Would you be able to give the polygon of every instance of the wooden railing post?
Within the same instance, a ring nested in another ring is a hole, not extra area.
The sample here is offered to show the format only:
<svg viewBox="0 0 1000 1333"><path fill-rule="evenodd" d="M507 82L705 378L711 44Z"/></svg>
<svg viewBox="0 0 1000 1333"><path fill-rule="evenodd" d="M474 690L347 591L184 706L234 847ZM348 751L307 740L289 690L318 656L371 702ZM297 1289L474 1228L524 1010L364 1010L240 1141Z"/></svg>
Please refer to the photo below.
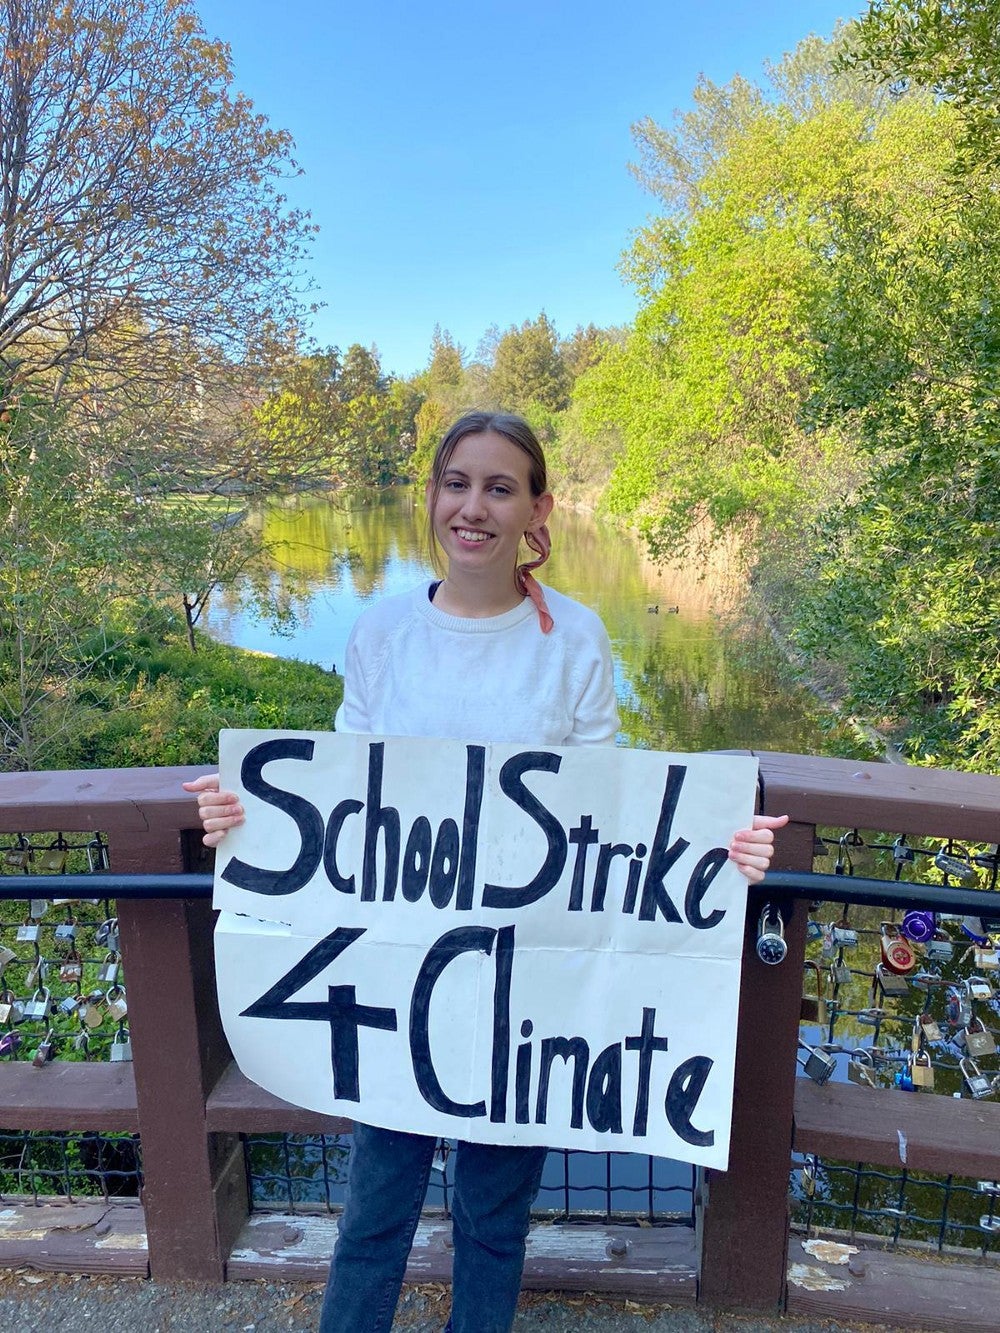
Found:
<svg viewBox="0 0 1000 1333"><path fill-rule="evenodd" d="M228 1252L249 1211L242 1150L238 1135L206 1133L205 1106L208 1093L231 1058L218 1015L215 991L211 904L206 900L119 901L118 912L126 979L145 1185L143 1192L151 1277L161 1280L223 1281ZM108 830L112 871L124 874L202 868L186 865L183 834L159 823L145 832Z"/></svg>
<svg viewBox="0 0 1000 1333"><path fill-rule="evenodd" d="M752 904L747 915L735 1073L735 1087L729 1170L706 1172L702 1187L700 1300L723 1307L775 1311L783 1307L788 1237L788 1184L793 1128L793 1106L807 912L807 904L801 900L784 913L788 955L779 966L765 965L756 958L755 946L759 913ZM774 869L811 869L815 829L811 824L790 824L777 835Z"/></svg>

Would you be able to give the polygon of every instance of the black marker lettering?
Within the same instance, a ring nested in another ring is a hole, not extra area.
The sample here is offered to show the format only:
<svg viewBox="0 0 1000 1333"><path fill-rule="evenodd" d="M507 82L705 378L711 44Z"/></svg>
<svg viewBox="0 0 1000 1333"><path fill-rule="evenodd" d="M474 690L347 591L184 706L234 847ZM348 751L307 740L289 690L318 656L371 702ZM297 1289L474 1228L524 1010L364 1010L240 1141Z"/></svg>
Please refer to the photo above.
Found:
<svg viewBox="0 0 1000 1333"><path fill-rule="evenodd" d="M353 874L346 878L341 875L336 858L337 845L344 820L351 815L359 813L363 808L363 803L354 799L345 799L334 808L327 826L323 852L323 862L326 875L332 887L338 891L349 894L355 893L355 878Z"/></svg>
<svg viewBox="0 0 1000 1333"><path fill-rule="evenodd" d="M382 896L384 901L394 900L398 873L400 842L400 822L398 810L394 807L381 807L381 794L385 742L374 742L369 747L369 758L366 823L363 861L361 901L375 901L377 888L376 853L379 831L384 833L385 851L384 863L385 873Z"/></svg>
<svg viewBox="0 0 1000 1333"><path fill-rule="evenodd" d="M659 910L666 921L679 923L682 919L664 886L663 879L690 844L681 837L668 847L673 819L686 773L686 766L670 765L649 861L647 865L640 905L639 920L652 921Z"/></svg>
<svg viewBox="0 0 1000 1333"><path fill-rule="evenodd" d="M567 837L559 821L525 786L521 779L526 770L558 773L561 763L561 756L545 751L528 751L514 755L501 767L499 785L506 796L540 826L545 833L548 845L545 861L530 883L520 887L510 887L488 884L484 886L482 902L485 907L518 908L536 902L547 894L559 879L567 857Z"/></svg>
<svg viewBox="0 0 1000 1333"><path fill-rule="evenodd" d="M698 862L690 878L685 898L685 914L690 924L697 929L709 929L719 924L726 914L724 909L716 909L707 916L701 915L701 904L703 897L721 869L728 862L728 851L722 848L715 848L705 853Z"/></svg>
<svg viewBox="0 0 1000 1333"><path fill-rule="evenodd" d="M548 1091L551 1067L556 1057L568 1062L572 1057L574 1066L570 1124L574 1128L582 1128L587 1069L589 1058L589 1047L584 1038L549 1037L543 1039L541 1044L538 1088L535 1119L538 1124L546 1124Z"/></svg>
<svg viewBox="0 0 1000 1333"><path fill-rule="evenodd" d="M690 1124L692 1115L714 1062L706 1056L694 1056L677 1066L670 1080L665 1098L665 1111L671 1127L678 1136L688 1143L698 1146L711 1146L714 1142L714 1130L702 1131L696 1129Z"/></svg>
<svg viewBox="0 0 1000 1333"><path fill-rule="evenodd" d="M486 1102L458 1103L446 1095L438 1079L431 1056L429 1036L429 1010L434 987L446 967L462 953L476 951L490 954L497 931L486 927L461 927L445 933L428 951L415 981L411 1001L409 1028L410 1051L415 1078L421 1095L431 1107L450 1115L472 1118L486 1115Z"/></svg>
<svg viewBox="0 0 1000 1333"><path fill-rule="evenodd" d="M244 757L241 767L241 781L247 792L290 816L298 826L301 847L292 865L286 871L273 871L254 866L234 857L221 873L221 879L248 891L270 896L282 896L296 892L310 881L322 862L324 836L322 815L312 804L302 797L273 786L262 777L262 770L267 763L282 759L291 759L309 762L313 759L314 741L302 738L280 738L264 742L252 748Z"/></svg>
<svg viewBox="0 0 1000 1333"><path fill-rule="evenodd" d="M587 856L589 847L599 842L599 831L593 827L592 815L585 814L580 817L580 823L569 831L568 841L578 848L574 865L568 907L570 911L582 911Z"/></svg>

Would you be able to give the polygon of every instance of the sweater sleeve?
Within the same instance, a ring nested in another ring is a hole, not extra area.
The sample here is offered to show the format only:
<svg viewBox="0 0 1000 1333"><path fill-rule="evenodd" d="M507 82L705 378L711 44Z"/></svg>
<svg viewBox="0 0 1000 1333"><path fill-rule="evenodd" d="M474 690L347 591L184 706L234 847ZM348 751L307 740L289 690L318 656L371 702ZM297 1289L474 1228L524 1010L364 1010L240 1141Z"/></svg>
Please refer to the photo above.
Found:
<svg viewBox="0 0 1000 1333"><path fill-rule="evenodd" d="M363 632L358 621L352 630L347 644L343 699L335 717L334 728L337 732L350 733L367 733L372 730L370 718L367 683L363 667L363 650L360 642Z"/></svg>
<svg viewBox="0 0 1000 1333"><path fill-rule="evenodd" d="M573 729L565 743L569 745L585 745L614 744L619 727L619 721L614 686L611 650L606 631L601 627L597 652L574 711Z"/></svg>

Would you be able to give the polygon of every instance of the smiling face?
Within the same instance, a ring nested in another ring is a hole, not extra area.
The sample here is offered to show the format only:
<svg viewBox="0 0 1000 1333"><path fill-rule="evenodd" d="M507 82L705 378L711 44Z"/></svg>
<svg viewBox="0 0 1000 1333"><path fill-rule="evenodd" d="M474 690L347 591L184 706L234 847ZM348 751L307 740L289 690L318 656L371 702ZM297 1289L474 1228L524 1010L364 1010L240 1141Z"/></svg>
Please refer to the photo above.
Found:
<svg viewBox="0 0 1000 1333"><path fill-rule="evenodd" d="M436 487L433 481L427 485L427 500L436 539L448 563L449 578L461 572L484 573L512 582L522 533L545 522L552 508L552 497L547 492L535 497L531 484L531 461L525 451L493 430L463 436L452 452Z"/></svg>

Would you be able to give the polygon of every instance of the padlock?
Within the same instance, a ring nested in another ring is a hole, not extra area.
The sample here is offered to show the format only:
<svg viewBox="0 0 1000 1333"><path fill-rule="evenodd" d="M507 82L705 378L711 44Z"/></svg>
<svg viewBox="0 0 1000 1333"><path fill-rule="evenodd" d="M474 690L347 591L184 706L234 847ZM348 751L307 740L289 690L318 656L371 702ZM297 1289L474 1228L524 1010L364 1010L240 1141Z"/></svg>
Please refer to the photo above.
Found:
<svg viewBox="0 0 1000 1333"><path fill-rule="evenodd" d="M0 976L9 963L16 960L18 956L15 952L6 946L0 945Z"/></svg>
<svg viewBox="0 0 1000 1333"><path fill-rule="evenodd" d="M850 948L857 946L858 942L857 930L851 926L845 916L830 925L834 941L838 946Z"/></svg>
<svg viewBox="0 0 1000 1333"><path fill-rule="evenodd" d="M40 933L40 926L35 922L31 921L27 921L18 926L16 937L18 942L24 942L37 943Z"/></svg>
<svg viewBox="0 0 1000 1333"><path fill-rule="evenodd" d="M943 1039L943 1034L940 1027L930 1013L924 1012L918 1016L918 1023L919 1027L922 1032L924 1040L928 1042L936 1042Z"/></svg>
<svg viewBox="0 0 1000 1333"><path fill-rule="evenodd" d="M986 1001L993 997L993 989L984 977L976 975L971 975L966 980L966 985L972 1000Z"/></svg>
<svg viewBox="0 0 1000 1333"><path fill-rule="evenodd" d="M803 1163L801 1170L801 1181L804 1194L808 1197L813 1197L815 1193L817 1182L817 1165L816 1158L812 1157Z"/></svg>
<svg viewBox="0 0 1000 1333"><path fill-rule="evenodd" d="M972 1018L972 1003L970 997L965 989L957 985L949 985L946 998L946 1017L950 1026L962 1029L967 1027Z"/></svg>
<svg viewBox="0 0 1000 1333"><path fill-rule="evenodd" d="M41 1068L51 1059L53 1051L53 1034L52 1029L49 1029L45 1037L36 1050L32 1059L32 1063L35 1068Z"/></svg>
<svg viewBox="0 0 1000 1333"><path fill-rule="evenodd" d="M894 1086L902 1090L914 1092L915 1087L911 1072L912 1066L909 1062L907 1065L896 1071L893 1080Z"/></svg>
<svg viewBox="0 0 1000 1333"><path fill-rule="evenodd" d="M875 980L885 996L908 994L909 988L906 977L892 970L884 963L877 963L875 971Z"/></svg>
<svg viewBox="0 0 1000 1333"><path fill-rule="evenodd" d="M106 873L110 868L106 845L98 835L88 843L86 850L88 869L91 873Z"/></svg>
<svg viewBox="0 0 1000 1333"><path fill-rule="evenodd" d="M79 1009L79 1016L83 1024L88 1028L93 1029L101 1025L105 1013L92 996L85 998Z"/></svg>
<svg viewBox="0 0 1000 1333"><path fill-rule="evenodd" d="M903 974L910 972L916 967L917 959L916 953L909 941L903 937L892 923L883 922L880 928L880 947L883 961L887 968L896 973Z"/></svg>
<svg viewBox="0 0 1000 1333"><path fill-rule="evenodd" d="M841 957L835 962L830 965L829 972L831 986L835 989L850 984L852 976L851 968L845 963Z"/></svg>
<svg viewBox="0 0 1000 1333"><path fill-rule="evenodd" d="M992 1034L985 1026L981 1019L973 1017L964 1030L965 1034L965 1047L970 1056L977 1058L996 1053L996 1045Z"/></svg>
<svg viewBox="0 0 1000 1333"><path fill-rule="evenodd" d="M109 1057L111 1062L130 1062L132 1058L132 1050L130 1037L127 1029L119 1028L113 1037Z"/></svg>
<svg viewBox="0 0 1000 1333"><path fill-rule="evenodd" d="M835 1057L828 1052L819 1047L813 1047L804 1042L799 1042L800 1046L808 1052L806 1059L803 1065L805 1073L816 1083L822 1085L828 1081L836 1067Z"/></svg>
<svg viewBox="0 0 1000 1333"><path fill-rule="evenodd" d="M29 917L33 919L40 919L46 914L49 904L49 900L42 898L37 898L29 900Z"/></svg>
<svg viewBox="0 0 1000 1333"><path fill-rule="evenodd" d="M22 1040L22 1035L18 1032L8 1032L0 1036L0 1056L12 1055L16 1051Z"/></svg>
<svg viewBox="0 0 1000 1333"><path fill-rule="evenodd" d="M89 1059L89 1035L84 1029L73 1037L72 1046L75 1051L81 1052L84 1060Z"/></svg>
<svg viewBox="0 0 1000 1333"><path fill-rule="evenodd" d="M878 1086L875 1077L873 1060L868 1051L863 1048L858 1048L850 1053L847 1069L847 1076L850 1081L861 1086L874 1088Z"/></svg>
<svg viewBox="0 0 1000 1333"><path fill-rule="evenodd" d="M57 1006L57 1012L64 1015L70 1015L76 1012L79 1006L80 1001L80 997L76 995L69 995L60 1000Z"/></svg>
<svg viewBox="0 0 1000 1333"><path fill-rule="evenodd" d="M915 854L913 848L906 844L906 835L899 835L894 842L892 848L894 863L898 866L907 863L912 863L915 859Z"/></svg>
<svg viewBox="0 0 1000 1333"><path fill-rule="evenodd" d="M0 1023L5 1023L18 1020L12 1018L16 998L13 992L9 989L4 989L0 994Z"/></svg>
<svg viewBox="0 0 1000 1333"><path fill-rule="evenodd" d="M95 937L96 944L112 952L119 952L119 940L118 921L116 917L105 920L96 930Z"/></svg>
<svg viewBox="0 0 1000 1333"><path fill-rule="evenodd" d="M63 942L71 942L75 941L77 930L77 924L75 920L70 920L59 924L55 927L54 936L56 941Z"/></svg>
<svg viewBox="0 0 1000 1333"><path fill-rule="evenodd" d="M977 871L971 863L967 851L957 845L952 845L950 851L947 845L943 845L934 856L934 864L944 877L954 879L963 884L975 883L977 879Z"/></svg>
<svg viewBox="0 0 1000 1333"><path fill-rule="evenodd" d="M997 970L1000 966L1000 956L995 945L990 944L975 945L973 951L974 965L978 968L984 970Z"/></svg>
<svg viewBox="0 0 1000 1333"><path fill-rule="evenodd" d="M45 980L47 973L47 963L37 952L33 962L26 972L25 983L26 987L33 989Z"/></svg>
<svg viewBox="0 0 1000 1333"><path fill-rule="evenodd" d="M98 972L98 980L113 986L117 983L120 964L120 959L117 953L112 951L107 954Z"/></svg>
<svg viewBox="0 0 1000 1333"><path fill-rule="evenodd" d="M910 1067L910 1076L915 1089L923 1091L932 1091L934 1086L934 1071L929 1052L921 1052L913 1055Z"/></svg>
<svg viewBox="0 0 1000 1333"><path fill-rule="evenodd" d="M853 864L848 847L852 845L849 841L851 835L845 834L840 838L837 859L834 865L834 874L852 876L854 872Z"/></svg>
<svg viewBox="0 0 1000 1333"><path fill-rule="evenodd" d="M25 1019L31 1021L43 1020L49 1017L51 1010L51 998L49 990L43 987L35 990L31 999L25 1007L24 1014Z"/></svg>
<svg viewBox="0 0 1000 1333"><path fill-rule="evenodd" d="M803 965L807 975L811 968L815 975L816 996L804 993L802 998L800 1016L802 1021L818 1024L824 1027L829 1021L829 1015L827 1002L823 994L823 986L822 973L818 964L811 960L805 960Z"/></svg>
<svg viewBox="0 0 1000 1333"><path fill-rule="evenodd" d="M127 1005L124 987L117 985L111 987L106 993L105 997L109 1013L116 1022L121 1022L127 1014Z"/></svg>
<svg viewBox="0 0 1000 1333"><path fill-rule="evenodd" d="M759 919L756 953L761 962L772 965L780 964L787 956L787 945L784 938L784 928L780 912L770 904L766 904Z"/></svg>
<svg viewBox="0 0 1000 1333"><path fill-rule="evenodd" d="M79 953L74 950L65 959L60 966L59 971L60 981L67 984L74 984L82 980L83 970L83 964Z"/></svg>
<svg viewBox="0 0 1000 1333"><path fill-rule="evenodd" d="M4 850L4 863L15 870L28 870L33 853L31 847L26 841L22 841L15 847Z"/></svg>
<svg viewBox="0 0 1000 1333"><path fill-rule="evenodd" d="M945 932L938 930L931 939L926 942L924 949L926 958L930 961L938 962L950 960L953 954L953 941Z"/></svg>
<svg viewBox="0 0 1000 1333"><path fill-rule="evenodd" d="M983 1075L975 1061L969 1056L960 1059L960 1066L964 1081L972 1098L977 1099L984 1099L993 1095L993 1088L990 1080Z"/></svg>
<svg viewBox="0 0 1000 1333"><path fill-rule="evenodd" d="M58 874L64 870L68 854L68 849L58 846L54 846L38 853L38 867L43 873Z"/></svg>
<svg viewBox="0 0 1000 1333"><path fill-rule="evenodd" d="M933 938L936 930L936 918L934 912L919 910L910 910L905 912L900 926L900 931L910 942L925 944Z"/></svg>

